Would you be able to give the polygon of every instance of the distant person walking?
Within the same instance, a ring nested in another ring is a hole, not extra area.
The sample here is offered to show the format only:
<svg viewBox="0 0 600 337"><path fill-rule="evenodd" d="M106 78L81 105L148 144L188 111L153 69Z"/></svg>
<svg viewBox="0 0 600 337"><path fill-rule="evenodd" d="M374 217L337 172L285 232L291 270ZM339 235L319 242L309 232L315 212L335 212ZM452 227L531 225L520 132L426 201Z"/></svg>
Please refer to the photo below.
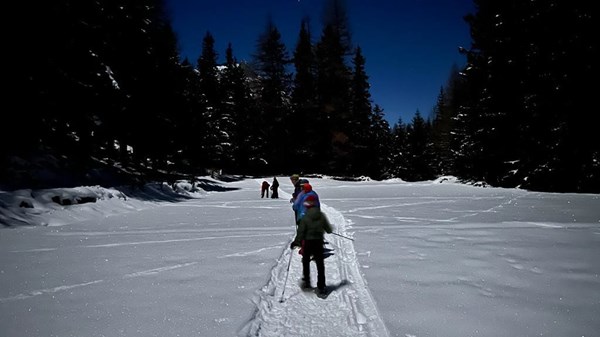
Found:
<svg viewBox="0 0 600 337"><path fill-rule="evenodd" d="M269 196L269 189L270 185L265 179L262 183L261 188L261 198L264 198L266 194L267 199Z"/></svg>
<svg viewBox="0 0 600 337"><path fill-rule="evenodd" d="M303 203L306 208L306 213L301 219L297 228L296 236L294 240L291 244L291 249L297 247L301 247L303 258L302 257L303 273L303 282L302 286L304 289L311 288L310 271L310 266L311 256L314 260L317 268L317 286L318 290L317 295L326 295L326 282L324 258L324 233L332 233L332 228L325 214L316 206L317 198L315 195L310 195L305 198Z"/></svg>
<svg viewBox="0 0 600 337"><path fill-rule="evenodd" d="M274 177L273 180L271 187L270 187L272 191L272 195L271 198L279 198L278 195L278 191L279 183L276 177Z"/></svg>

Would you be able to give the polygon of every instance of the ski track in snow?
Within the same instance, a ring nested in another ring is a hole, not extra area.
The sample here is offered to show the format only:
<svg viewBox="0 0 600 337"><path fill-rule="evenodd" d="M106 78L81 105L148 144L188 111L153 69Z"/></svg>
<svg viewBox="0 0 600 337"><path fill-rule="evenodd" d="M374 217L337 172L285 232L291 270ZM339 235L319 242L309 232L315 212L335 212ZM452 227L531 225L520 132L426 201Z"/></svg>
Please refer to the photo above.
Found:
<svg viewBox="0 0 600 337"><path fill-rule="evenodd" d="M60 286L52 288L36 290L30 292L25 294L20 294L13 296L4 298L0 298L0 303L9 302L11 301L22 300L36 296L47 294L57 293L58 292L70 290L76 288L92 285L104 282L104 280L97 280L93 281L79 284L67 285Z"/></svg>
<svg viewBox="0 0 600 337"><path fill-rule="evenodd" d="M354 246L351 240L334 235L326 235L325 239L334 253L325 259L326 282L329 287L339 285L326 299L319 299L314 292L300 290L300 280L302 276L301 256L297 250L289 250L291 240L287 243L281 256L271 272L270 279L264 287L257 291L256 310L252 318L240 331L239 336L257 337L308 336L346 337L351 336L378 337L388 337L389 333L385 326L360 270ZM340 212L321 203L321 208L333 225L334 232L347 237L346 231L349 224ZM317 280L315 263L311 263L311 279L313 287ZM289 263L289 274L286 279Z"/></svg>
<svg viewBox="0 0 600 337"><path fill-rule="evenodd" d="M281 245L277 245L277 246L266 247L252 251L230 254L222 256L218 256L217 258L237 257L242 257L251 255L259 253L267 250L279 248L281 247Z"/></svg>
<svg viewBox="0 0 600 337"><path fill-rule="evenodd" d="M36 296L61 292L70 290L72 289L94 285L105 282L105 280L95 280L93 281L77 284L59 286L51 288L35 290L28 293L24 293L4 298L0 298L0 303L11 302L11 301L24 300ZM149 276L160 273L196 265L198 262L188 262L190 263L179 264L146 270L123 275L121 279L126 279ZM116 281L116 278L111 281Z"/></svg>

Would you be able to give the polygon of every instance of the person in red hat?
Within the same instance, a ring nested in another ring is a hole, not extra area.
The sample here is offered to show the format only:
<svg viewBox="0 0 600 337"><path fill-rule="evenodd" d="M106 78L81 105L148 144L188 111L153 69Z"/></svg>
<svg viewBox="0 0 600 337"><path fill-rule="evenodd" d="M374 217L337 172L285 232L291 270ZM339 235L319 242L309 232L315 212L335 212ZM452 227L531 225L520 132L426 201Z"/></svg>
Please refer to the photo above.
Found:
<svg viewBox="0 0 600 337"><path fill-rule="evenodd" d="M320 208L319 196L313 189L311 184L307 182L302 184L302 188L301 192L297 195L296 200L293 204L292 207L295 212L296 216L296 224L298 225L300 220L305 214L307 209L304 205L304 202L308 196L314 196L315 200L315 207Z"/></svg>
<svg viewBox="0 0 600 337"><path fill-rule="evenodd" d="M315 262L317 269L317 283L318 295L322 295L326 294L326 283L324 257L324 233L332 233L332 228L325 214L317 207L318 199L315 195L309 195L304 198L303 204L306 209L305 215L301 219L297 228L296 236L294 240L291 244L291 249L301 246L303 251L302 266L303 264L303 288L311 288L310 271L310 265L311 257Z"/></svg>
<svg viewBox="0 0 600 337"><path fill-rule="evenodd" d="M290 180L294 187L294 191L290 200L290 203L292 203L292 208L294 212L294 219L296 222L296 226L297 224L297 217L298 215L295 207L294 206L295 201L297 200L297 196L302 192L302 184L306 183L309 181L305 179L300 179L300 176L297 174L293 174L290 178Z"/></svg>

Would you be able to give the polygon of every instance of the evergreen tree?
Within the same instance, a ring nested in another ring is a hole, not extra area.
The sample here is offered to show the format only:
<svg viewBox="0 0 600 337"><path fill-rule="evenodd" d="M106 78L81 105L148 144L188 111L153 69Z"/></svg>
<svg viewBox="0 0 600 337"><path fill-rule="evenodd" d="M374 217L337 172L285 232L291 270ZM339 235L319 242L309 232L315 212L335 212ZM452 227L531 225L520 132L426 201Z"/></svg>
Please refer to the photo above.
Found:
<svg viewBox="0 0 600 337"><path fill-rule="evenodd" d="M351 118L349 100L350 96L349 92L351 73L344 60L345 51L341 43L340 37L332 25L327 25L324 29L321 39L316 45L317 69L317 93L319 108L319 116L324 122L319 128L321 155L318 159L321 166L325 172L344 172L349 164L350 147L348 133Z"/></svg>
<svg viewBox="0 0 600 337"><path fill-rule="evenodd" d="M251 165L252 159L258 157L258 145L262 143L262 140L257 132L261 126L256 116L257 112L248 87L243 63L239 63L234 57L231 45L230 43L226 52L226 62L221 87L225 98L224 105L225 114L231 117L231 122L226 132L229 134L232 141L232 150L229 155L232 162L232 167L236 172L245 173L251 173Z"/></svg>
<svg viewBox="0 0 600 337"><path fill-rule="evenodd" d="M219 77L217 67L218 55L214 47L215 42L214 38L210 32L207 32L204 37L202 43L202 50L197 62L197 68L200 78L200 87L205 103L207 110L218 110L221 100L219 89ZM212 112L208 112L209 116Z"/></svg>
<svg viewBox="0 0 600 337"><path fill-rule="evenodd" d="M302 20L298 39L294 53L293 61L295 69L291 99L292 103L292 113L290 125L289 125L292 154L292 167L293 171L300 172L310 169L314 170L319 169L309 164L316 162L317 154L320 150L318 141L320 137L318 126L324 124L318 113L316 97L316 63L314 49L311 38L311 34L307 18Z"/></svg>
<svg viewBox="0 0 600 337"><path fill-rule="evenodd" d="M20 36L17 41L30 41L21 46L25 56L21 61L28 65L14 83L19 97L30 97L23 106L30 114L27 120L17 120L17 125L29 125L31 132L25 130L26 139L11 152L18 155L28 153L37 156L63 158L56 171L67 172L70 180L84 180L91 176L84 171L107 163L112 170L113 160L122 161L121 165L142 169L165 164L165 154L169 153L173 144L170 131L162 133L156 131L167 125L169 130L173 126L168 120L167 107L171 109L175 99L174 88L179 88L178 57L175 48L176 42L164 10L163 1L149 0L134 2L121 0L111 3L57 1L37 5L27 10L32 17L34 37ZM33 45L46 51L42 56L28 47ZM146 128L138 127L143 118ZM102 157L104 162L94 161Z"/></svg>
<svg viewBox="0 0 600 337"><path fill-rule="evenodd" d="M378 160L377 155L377 151L373 151L374 139L372 132L378 128L379 118L381 116L372 115L371 96L369 90L370 86L368 80L365 68L366 61L363 55L360 47L357 47L353 60L354 68L353 70L350 91L351 98L350 115L348 120L347 131L350 140L352 155L352 161L349 168L353 174L366 175L373 170L368 168L373 162ZM382 110L378 110L377 113L382 113ZM374 120L371 120L372 116Z"/></svg>
<svg viewBox="0 0 600 337"><path fill-rule="evenodd" d="M137 164L139 169L145 170L151 168L156 160L164 159L165 150L163 146L167 143L162 134L156 135L163 121L169 100L165 97L169 92L164 89L170 83L164 83L162 73L160 55L157 51L155 43L159 42L159 34L164 28L164 11L162 6L151 0L136 2L124 1L110 5L105 4L104 11L111 20L109 34L110 43L107 58L115 80L125 97L122 111L115 113L116 123L121 125L119 131L121 155L122 160L133 160L132 164ZM142 128L138 126L143 119L146 127ZM130 154L127 149L131 149L133 158L129 158Z"/></svg>
<svg viewBox="0 0 600 337"><path fill-rule="evenodd" d="M334 32L335 35L339 37L339 42L345 56L352 56L354 49L352 41L352 34L350 29L349 20L347 13L347 8L345 0L328 0L325 4L323 27L330 26Z"/></svg>
<svg viewBox="0 0 600 337"><path fill-rule="evenodd" d="M185 87L183 72L179 59L176 36L166 15L163 8L159 7L156 14L155 23L152 39L152 47L154 52L155 82L158 95L153 103L156 116L152 128L148 129L148 138L156 139L151 150L153 159L156 164L154 168L166 170L175 169L174 165L179 165L174 160L176 159L177 139L180 130L178 117L183 113L185 108L182 102L182 97ZM165 6L159 1L159 6Z"/></svg>
<svg viewBox="0 0 600 337"><path fill-rule="evenodd" d="M449 79L443 92L440 96L440 100L438 105L440 109L432 126L434 135L432 141L437 144L435 149L439 166L438 174L451 175L458 175L459 165L456 159L463 155L460 145L465 138L464 132L459 125L459 121L464 121L463 115L465 111L463 105L468 105L469 95L469 88L465 80L464 73L459 71L458 67L454 65L451 70Z"/></svg>
<svg viewBox="0 0 600 337"><path fill-rule="evenodd" d="M501 3L481 0L476 2L477 12L467 17L474 45L467 54L469 65L466 72L474 99L462 110L473 115L464 119L470 129L478 133L472 134L473 149L481 149L478 159L474 157L471 177L480 176L492 185L509 186L519 185L531 188L559 191L582 191L598 187L598 144L590 138L593 131L582 115L589 107L591 97L590 88L592 61L597 42L590 36L592 21L590 4L557 1L539 2L506 1Z"/></svg>
<svg viewBox="0 0 600 337"><path fill-rule="evenodd" d="M202 150L202 138L201 136L206 124L203 112L205 106L201 92L199 76L195 66L191 64L186 57L181 64L183 83L183 90L181 99L182 109L180 114L177 118L178 132L176 153L180 157L176 160L187 172L202 172L198 170L207 166Z"/></svg>
<svg viewBox="0 0 600 337"><path fill-rule="evenodd" d="M391 134L392 139L391 140L390 153L391 167L390 172L393 177L397 177L406 180L409 173L409 166L408 159L409 157L407 135L407 125L405 125L400 116L397 122L393 126Z"/></svg>
<svg viewBox="0 0 600 337"><path fill-rule="evenodd" d="M448 84L445 89L441 87L433 113L432 131L431 138L433 145L435 170L438 174L445 175L451 175L455 166L455 157L453 153L452 142L452 135L457 114L457 110L452 106L453 98L452 93L456 79L456 77L452 76ZM455 67L452 74L458 74Z"/></svg>
<svg viewBox="0 0 600 337"><path fill-rule="evenodd" d="M351 35L346 8L343 0L330 0L324 5L323 28L320 40L316 46L317 70L317 96L319 108L319 117L325 122L320 125L319 133L321 137L318 141L322 153L317 160L324 172L336 172L348 174L353 162L352 157L353 148L349 125L351 118L350 93L351 70L346 63L353 51Z"/></svg>
<svg viewBox="0 0 600 337"><path fill-rule="evenodd" d="M231 165L231 158L228 157L230 152L231 142L230 135L227 131L231 129L230 125L231 121L230 115L226 113L223 107L223 101L224 99L220 85L220 74L218 68L217 59L218 55L214 48L214 39L211 33L207 32L203 40L201 55L198 60L198 69L200 84L200 88L203 99L204 109L204 117L205 125L201 134L204 135L202 152L206 157L210 169L221 169Z"/></svg>
<svg viewBox="0 0 600 337"><path fill-rule="evenodd" d="M406 179L410 181L419 181L432 179L436 176L432 166L432 145L430 139L430 123L422 118L418 109L411 123L407 129L407 162L408 170Z"/></svg>
<svg viewBox="0 0 600 337"><path fill-rule="evenodd" d="M10 84L7 93L8 105L15 108L3 116L3 125L10 126L12 131L22 136L17 143L8 138L9 133L5 132L0 136L3 144L12 144L1 148L0 174L10 183L13 172L8 172L15 163L29 161L33 158L47 166L64 165L63 170L72 169L65 166L72 164L90 165L91 155L98 155L99 141L94 129L103 112L114 107L106 98L116 92L111 78L110 69L102 52L107 39L99 27L106 28L105 19L102 15L100 5L93 3L83 3L71 4L67 1L42 2L33 6L18 3L13 14L27 13L27 17L16 19L29 24L28 29L8 34L10 45L19 53L8 53L8 62L13 70L8 72ZM60 164L44 161L52 157L69 159ZM14 156L21 157L19 161L9 159ZM30 187L37 183L32 176ZM33 171L30 167L23 171Z"/></svg>
<svg viewBox="0 0 600 337"><path fill-rule="evenodd" d="M259 104L262 114L261 118L262 128L265 134L265 141L263 145L265 150L265 157L270 172L280 172L290 160L293 153L288 126L293 122L290 117L290 100L289 96L291 76L287 71L289 60L285 46L281 39L281 34L273 22L269 19L264 33L259 37L257 51L254 58L261 85Z"/></svg>
<svg viewBox="0 0 600 337"><path fill-rule="evenodd" d="M391 132L389 124L384 117L384 111L380 106L376 104L370 116L370 125L368 129L368 138L367 147L371 153L367 168L366 175L375 179L388 178L392 176L391 168L392 162L392 152L393 136Z"/></svg>

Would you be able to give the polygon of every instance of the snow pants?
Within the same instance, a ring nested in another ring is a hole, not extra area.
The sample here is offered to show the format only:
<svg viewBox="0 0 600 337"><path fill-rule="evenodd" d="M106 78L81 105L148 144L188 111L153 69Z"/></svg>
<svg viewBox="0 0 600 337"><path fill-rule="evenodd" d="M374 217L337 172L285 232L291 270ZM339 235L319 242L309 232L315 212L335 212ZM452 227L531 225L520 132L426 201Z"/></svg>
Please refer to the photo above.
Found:
<svg viewBox="0 0 600 337"><path fill-rule="evenodd" d="M319 240L304 240L303 251L303 256L302 260L304 281L308 284L310 284L310 268L311 256L314 260L317 268L317 288L321 289L325 289L326 282L324 260L323 239Z"/></svg>

